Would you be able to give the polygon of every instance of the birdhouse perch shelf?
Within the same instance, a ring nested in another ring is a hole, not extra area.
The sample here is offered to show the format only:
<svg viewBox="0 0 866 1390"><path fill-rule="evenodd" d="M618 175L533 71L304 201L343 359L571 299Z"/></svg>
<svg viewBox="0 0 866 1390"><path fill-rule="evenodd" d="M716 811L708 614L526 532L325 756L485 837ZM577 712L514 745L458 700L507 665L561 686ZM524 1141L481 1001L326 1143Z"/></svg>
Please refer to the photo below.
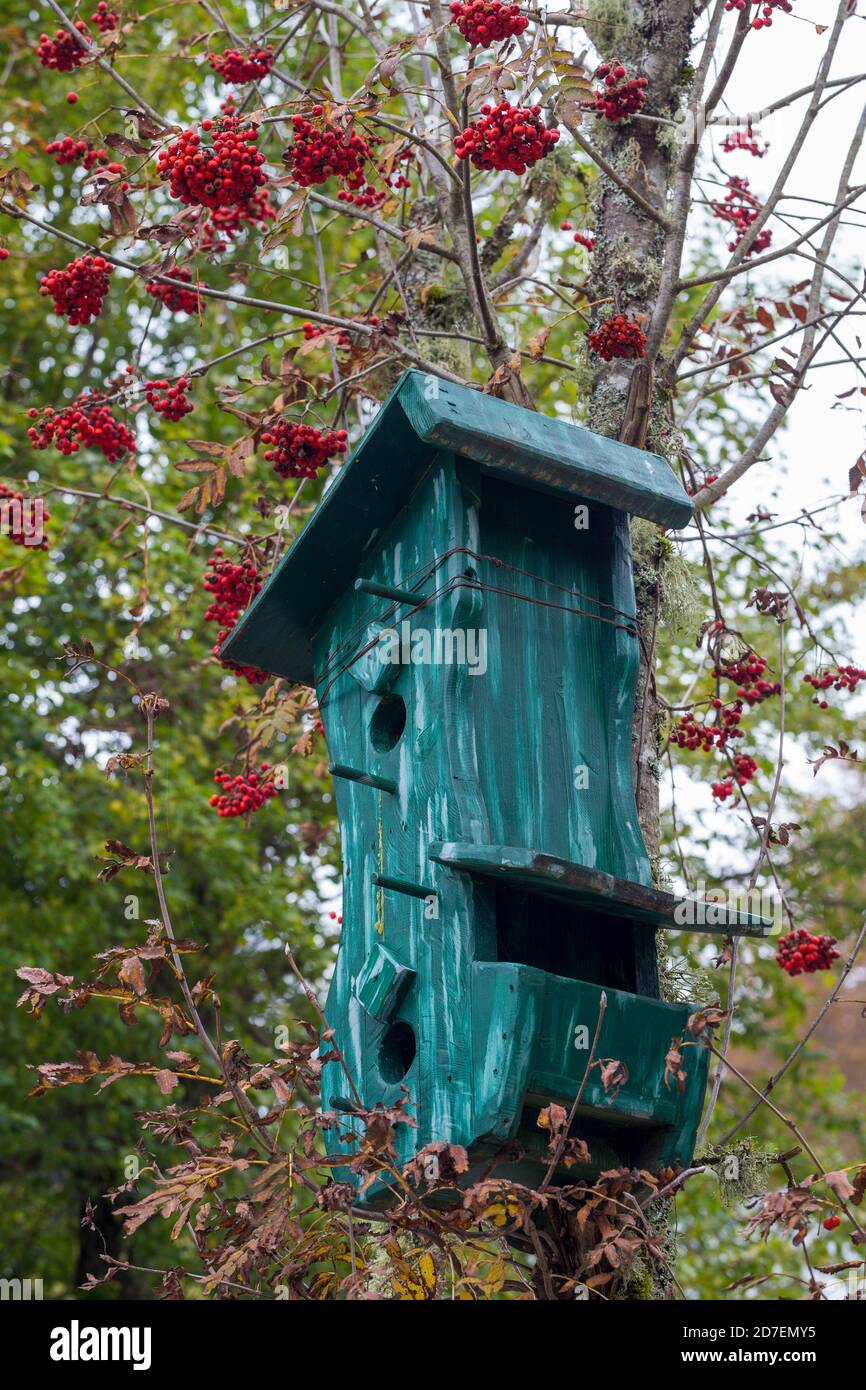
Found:
<svg viewBox="0 0 866 1390"><path fill-rule="evenodd" d="M342 837L344 926L325 1013L364 1105L390 1104L408 1088L417 1127L399 1126L400 1161L436 1139L463 1146L481 1163L514 1139L525 1155L500 1171L533 1182L546 1168L546 1137L535 1124L538 1109L552 1100L570 1107L582 1083L603 990L607 999L597 1054L624 1062L629 1077L615 1096L607 1095L594 1069L582 1093L574 1128L592 1152L590 1172L625 1163L651 1168L690 1161L706 1083L707 1051L689 1047L682 1093L664 1084L664 1057L694 1008L660 999L655 930L677 927L677 898L654 887L637 816L632 780L632 718L639 658L629 521L636 514L669 528L687 523L692 505L664 459L418 372L407 372L301 533L222 650L224 656L316 687L329 750ZM718 911L712 931L764 936L772 923L748 913ZM345 1108L346 1076L330 1061L323 1069L323 1106ZM354 1120L347 1114L345 1152L351 1153Z"/></svg>

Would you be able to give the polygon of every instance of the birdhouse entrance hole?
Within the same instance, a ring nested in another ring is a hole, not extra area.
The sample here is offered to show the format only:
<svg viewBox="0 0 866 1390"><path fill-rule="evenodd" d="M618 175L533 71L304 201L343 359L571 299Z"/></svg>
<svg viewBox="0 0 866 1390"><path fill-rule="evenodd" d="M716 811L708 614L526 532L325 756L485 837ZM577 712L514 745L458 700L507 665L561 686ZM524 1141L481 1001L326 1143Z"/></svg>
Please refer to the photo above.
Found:
<svg viewBox="0 0 866 1390"><path fill-rule="evenodd" d="M391 1085L399 1082L409 1070L416 1055L416 1041L414 1031L408 1023L400 1021L389 1026L381 1040L378 1057L379 1069L384 1080Z"/></svg>
<svg viewBox="0 0 866 1390"><path fill-rule="evenodd" d="M381 699L374 710L370 725L370 736L374 747L379 751L387 751L395 747L405 729L407 714L405 702L398 694L388 694Z"/></svg>
<svg viewBox="0 0 866 1390"><path fill-rule="evenodd" d="M636 956L635 925L548 895L517 890L505 884L494 887L497 961L536 967L549 974L640 994Z"/></svg>

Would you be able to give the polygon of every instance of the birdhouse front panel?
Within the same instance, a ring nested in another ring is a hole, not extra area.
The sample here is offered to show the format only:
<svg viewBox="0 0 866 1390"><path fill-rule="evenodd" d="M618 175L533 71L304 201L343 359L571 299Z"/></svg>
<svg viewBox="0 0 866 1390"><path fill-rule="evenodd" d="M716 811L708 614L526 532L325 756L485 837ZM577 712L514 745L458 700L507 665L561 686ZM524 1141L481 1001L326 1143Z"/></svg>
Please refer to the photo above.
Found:
<svg viewBox="0 0 866 1390"><path fill-rule="evenodd" d="M408 372L227 646L225 655L316 685L343 839L343 935L325 1012L345 1062L328 1061L323 1070L323 1104L346 1112L346 1154L356 1141L348 1072L366 1107L408 1096L417 1128L397 1127L400 1163L433 1140L463 1145L481 1163L515 1139L523 1156L501 1169L533 1182L545 1162L546 1136L535 1125L539 1109L553 1100L568 1107L581 1092L574 1129L592 1150L586 1174L620 1163L652 1167L690 1160L706 1079L707 1052L690 1046L683 1090L666 1086L663 1061L673 1039L682 1036L691 1007L659 999L655 928L674 924L675 899L654 889L637 819L631 773L631 733L638 659L629 527L630 511L667 525L685 522L691 506L664 461L563 423L415 373ZM618 1086L605 1090L598 1066L586 1075L590 1043L601 1017L597 1056L623 1063ZM763 932L751 918L719 929Z"/></svg>

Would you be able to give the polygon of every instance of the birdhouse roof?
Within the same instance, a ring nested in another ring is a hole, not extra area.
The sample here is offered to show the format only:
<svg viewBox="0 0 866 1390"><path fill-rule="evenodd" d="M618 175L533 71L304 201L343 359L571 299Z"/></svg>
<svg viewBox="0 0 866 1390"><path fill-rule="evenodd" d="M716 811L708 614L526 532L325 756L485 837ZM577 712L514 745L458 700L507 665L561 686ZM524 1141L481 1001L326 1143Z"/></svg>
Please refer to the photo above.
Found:
<svg viewBox="0 0 866 1390"><path fill-rule="evenodd" d="M598 435L560 418L553 418L417 371L406 371L291 548L222 647L223 657L305 683L313 683L311 639L329 608L354 581L371 542L386 529L438 452L450 451L480 463L482 472L532 489L604 504L672 528L686 524L693 514L690 500L664 458Z"/></svg>

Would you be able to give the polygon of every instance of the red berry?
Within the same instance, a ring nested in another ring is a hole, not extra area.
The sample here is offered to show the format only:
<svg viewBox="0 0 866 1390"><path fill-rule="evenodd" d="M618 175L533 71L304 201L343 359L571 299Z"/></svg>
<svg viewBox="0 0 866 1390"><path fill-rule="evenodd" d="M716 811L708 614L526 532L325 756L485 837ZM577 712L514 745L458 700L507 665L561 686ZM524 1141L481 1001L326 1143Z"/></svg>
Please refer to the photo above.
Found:
<svg viewBox="0 0 866 1390"><path fill-rule="evenodd" d="M148 282L146 286L147 292L173 312L183 312L189 314L201 312L202 300L197 288L192 286L192 278L188 270L171 265L159 272L174 280L182 280L191 287L186 289L173 285L164 284L156 280Z"/></svg>
<svg viewBox="0 0 866 1390"><path fill-rule="evenodd" d="M261 436L262 442L273 446L263 454L281 477L314 478L319 470L334 456L345 453L347 448L347 434L345 430L322 432L310 426L279 418Z"/></svg>
<svg viewBox="0 0 866 1390"><path fill-rule="evenodd" d="M56 412L50 405L42 410L41 425L28 428L28 434L33 448L40 451L55 446L64 457L76 453L83 447L98 449L109 462L116 462L129 452L135 452L136 446L135 436L125 425L115 420L110 408L102 403L104 398L98 391L84 393L72 404Z"/></svg>
<svg viewBox="0 0 866 1390"><path fill-rule="evenodd" d="M728 244L728 249L734 252L760 213L762 206L759 200L749 191L749 180L733 176L728 181L729 191L724 201L712 204L712 211L718 219L730 223L736 234ZM772 240L772 230L764 226L760 231L746 254L751 256L768 248Z"/></svg>
<svg viewBox="0 0 866 1390"><path fill-rule="evenodd" d="M209 65L229 83L240 85L260 80L268 75L273 65L274 59L273 48L269 45L263 49L242 51L233 49L221 54L208 54Z"/></svg>
<svg viewBox="0 0 866 1390"><path fill-rule="evenodd" d="M195 408L185 394L188 381L182 377L173 385L166 379L155 380L145 384L145 395L147 403L166 420L176 423Z"/></svg>
<svg viewBox="0 0 866 1390"><path fill-rule="evenodd" d="M830 1231L837 1229L841 1222L841 1218L836 1214L832 1214L824 1220L823 1225L825 1230Z"/></svg>
<svg viewBox="0 0 866 1390"><path fill-rule="evenodd" d="M67 93L66 101L71 105L75 105L78 101L78 95L75 91L71 91Z"/></svg>
<svg viewBox="0 0 866 1390"><path fill-rule="evenodd" d="M65 268L52 270L43 277L39 291L42 296L51 295L54 300L54 312L60 316L66 317L71 325L87 325L100 314L114 268L101 256L84 256L69 263Z"/></svg>
<svg viewBox="0 0 866 1390"><path fill-rule="evenodd" d="M471 46L487 47L502 40L522 34L528 26L529 20L521 11L519 5L506 3L501 0L456 0L450 6L452 22Z"/></svg>
<svg viewBox="0 0 866 1390"><path fill-rule="evenodd" d="M157 171L160 178L169 183L171 195L185 204L201 206L216 210L223 208L245 208L266 182L266 176L260 171L265 156L255 148L259 133L256 127L242 122L241 117L225 116L216 121L212 145L203 145L199 134L192 130L184 130L178 140L160 151L157 160Z"/></svg>
<svg viewBox="0 0 866 1390"><path fill-rule="evenodd" d="M622 314L618 314L600 323L599 328L588 334L587 341L589 348L600 355L606 362L616 358L632 359L645 357L646 336L638 323Z"/></svg>
<svg viewBox="0 0 866 1390"><path fill-rule="evenodd" d="M209 804L217 810L217 814L222 818L230 818L251 813L261 808L268 800L276 795L276 788L272 780L263 781L256 773L245 774L232 778L230 774L219 768L214 771L213 781L222 788L222 793L216 793L209 798Z"/></svg>
<svg viewBox="0 0 866 1390"><path fill-rule="evenodd" d="M47 68L60 72L72 71L80 66L88 55L88 49L80 44L66 28L56 29L53 39L46 34L41 35L37 55L40 63ZM87 24L80 20L73 26L84 38L90 40ZM77 101L77 95L71 92L67 100L73 99Z"/></svg>
<svg viewBox="0 0 866 1390"><path fill-rule="evenodd" d="M770 147L768 142L759 143L760 131L752 131L750 127L748 132L737 130L726 135L721 146L722 151L727 153L740 151L748 153L755 157L761 158L767 153Z"/></svg>
<svg viewBox="0 0 866 1390"><path fill-rule="evenodd" d="M648 80L641 76L628 78L626 68L620 63L612 68L603 62L596 70L596 78L602 82L593 99L582 104L586 109L594 111L608 121L615 122L628 118L641 110L645 102L645 89Z"/></svg>
<svg viewBox="0 0 866 1390"><path fill-rule="evenodd" d="M459 160L469 158L476 168L506 170L521 176L530 167L550 153L559 139L559 129L546 127L541 119L541 106L529 108L513 107L505 100L495 107L482 106L480 119L470 124L455 140L454 150Z"/></svg>

